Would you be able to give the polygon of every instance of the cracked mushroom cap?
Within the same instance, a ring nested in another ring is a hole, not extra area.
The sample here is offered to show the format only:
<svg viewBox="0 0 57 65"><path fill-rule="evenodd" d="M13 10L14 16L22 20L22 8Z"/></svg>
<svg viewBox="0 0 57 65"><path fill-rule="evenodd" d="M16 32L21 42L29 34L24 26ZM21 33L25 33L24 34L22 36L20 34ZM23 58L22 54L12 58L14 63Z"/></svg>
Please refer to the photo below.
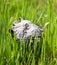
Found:
<svg viewBox="0 0 57 65"><path fill-rule="evenodd" d="M32 23L30 22L32 21L20 19L20 22L16 21L14 21L11 31L11 32L14 37L14 32L16 35L16 40L22 39L26 39L25 40L29 38L30 36L35 37L37 33L38 38L41 38L42 36L43 29L36 25Z"/></svg>

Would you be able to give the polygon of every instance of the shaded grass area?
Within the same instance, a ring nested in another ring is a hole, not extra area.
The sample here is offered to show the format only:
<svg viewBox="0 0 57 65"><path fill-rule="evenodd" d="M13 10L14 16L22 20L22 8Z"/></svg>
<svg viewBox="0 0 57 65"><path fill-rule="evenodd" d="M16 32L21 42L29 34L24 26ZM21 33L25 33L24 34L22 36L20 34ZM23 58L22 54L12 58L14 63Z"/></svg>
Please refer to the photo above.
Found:
<svg viewBox="0 0 57 65"><path fill-rule="evenodd" d="M38 63L38 65L57 65L57 11L56 13L57 9L56 10L57 6L57 4L56 6L57 1L55 0L50 1L52 0L46 0L48 1L44 0L43 1L41 0L13 0L15 1L11 0L0 0L0 65L24 65L22 64L27 65L35 65L35 56L37 56L36 59ZM38 39L36 39L34 43L35 43L34 46L34 52L32 52L31 47L31 43L32 41L30 40L29 44L27 43L25 43L25 41L16 42L15 37L14 40L12 38L9 32L9 30L12 26L13 21L17 19L17 21L19 17L24 17L22 18L27 19L40 26L40 27L44 27L44 25L46 22L50 22L50 24L46 27L44 29L43 38L40 43L39 41L38 43ZM40 54L40 59L39 57L38 53ZM41 52L40 50L41 47ZM37 59L38 57L39 59ZM27 47L28 46L28 49Z"/></svg>

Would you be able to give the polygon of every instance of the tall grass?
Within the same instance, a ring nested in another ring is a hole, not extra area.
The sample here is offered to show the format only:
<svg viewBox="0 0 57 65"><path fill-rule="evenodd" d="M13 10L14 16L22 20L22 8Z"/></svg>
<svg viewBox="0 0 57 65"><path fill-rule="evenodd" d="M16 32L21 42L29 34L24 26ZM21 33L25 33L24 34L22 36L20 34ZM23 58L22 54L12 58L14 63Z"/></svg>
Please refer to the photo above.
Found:
<svg viewBox="0 0 57 65"><path fill-rule="evenodd" d="M57 12L56 6L57 4L56 3L57 1L55 0L46 0L48 1L44 0L43 1L41 0L13 0L15 1L11 0L0 0L0 65L23 65L21 64L27 65L31 65L29 64L34 65L35 65L35 56L36 56L36 60L37 60L39 65L57 65L57 14L56 10ZM44 25L46 22L50 22L50 24L44 28L43 37L43 38L40 42L36 39L34 43L34 53L31 49L31 41L32 43L31 39L29 44L24 41L22 41L16 42L15 37L14 40L12 38L9 32L9 30L12 26L13 21L17 19L17 21L19 17L24 17L22 18L27 19L36 24L40 26L40 27L44 27ZM41 49L41 50L38 49L42 48ZM38 53L38 56L37 55ZM38 57L38 60L37 58Z"/></svg>

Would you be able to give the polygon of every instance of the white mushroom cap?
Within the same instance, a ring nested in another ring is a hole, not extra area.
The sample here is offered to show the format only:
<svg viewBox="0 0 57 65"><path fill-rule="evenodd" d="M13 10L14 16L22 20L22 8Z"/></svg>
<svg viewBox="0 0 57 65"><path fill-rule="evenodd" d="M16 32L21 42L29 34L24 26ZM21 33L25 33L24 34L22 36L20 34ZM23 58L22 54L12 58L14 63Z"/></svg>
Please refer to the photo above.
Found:
<svg viewBox="0 0 57 65"><path fill-rule="evenodd" d="M16 35L16 39L26 39L31 36L34 37L36 36L36 32L39 37L43 35L42 34L43 29L38 27L37 25L31 23L31 21L27 20L25 20L21 19L20 22L14 21L12 28L13 31Z"/></svg>

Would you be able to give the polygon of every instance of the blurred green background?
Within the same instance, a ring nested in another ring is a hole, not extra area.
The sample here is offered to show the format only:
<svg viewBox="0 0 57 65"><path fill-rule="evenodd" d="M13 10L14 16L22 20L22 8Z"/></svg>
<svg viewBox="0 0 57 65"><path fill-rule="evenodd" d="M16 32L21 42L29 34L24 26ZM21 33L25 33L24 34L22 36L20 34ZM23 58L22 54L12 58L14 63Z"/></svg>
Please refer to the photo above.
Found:
<svg viewBox="0 0 57 65"><path fill-rule="evenodd" d="M38 62L36 65L57 65L57 0L0 0L0 65L35 65L35 58L35 54L37 54L36 50L40 51L39 50L38 48L37 50L37 42L38 42L36 39L35 44L36 42L34 49L34 53L32 52L30 46L31 48L30 44L29 47L30 48L26 49L27 52L26 53L27 57L28 55L28 59L26 62L25 54L25 47L24 42L21 42L17 43L15 39L13 40L9 32L9 30L12 26L12 24L14 20L18 20L19 17L21 17L25 19L27 19L36 24L37 25L41 26L39 27L44 27L44 26L46 22L50 22L50 24L46 27L45 27L43 35L43 38L40 44L39 43L39 47L41 47L42 48L40 52L41 52L39 60L37 60ZM30 43L29 44L32 42L30 40Z"/></svg>

